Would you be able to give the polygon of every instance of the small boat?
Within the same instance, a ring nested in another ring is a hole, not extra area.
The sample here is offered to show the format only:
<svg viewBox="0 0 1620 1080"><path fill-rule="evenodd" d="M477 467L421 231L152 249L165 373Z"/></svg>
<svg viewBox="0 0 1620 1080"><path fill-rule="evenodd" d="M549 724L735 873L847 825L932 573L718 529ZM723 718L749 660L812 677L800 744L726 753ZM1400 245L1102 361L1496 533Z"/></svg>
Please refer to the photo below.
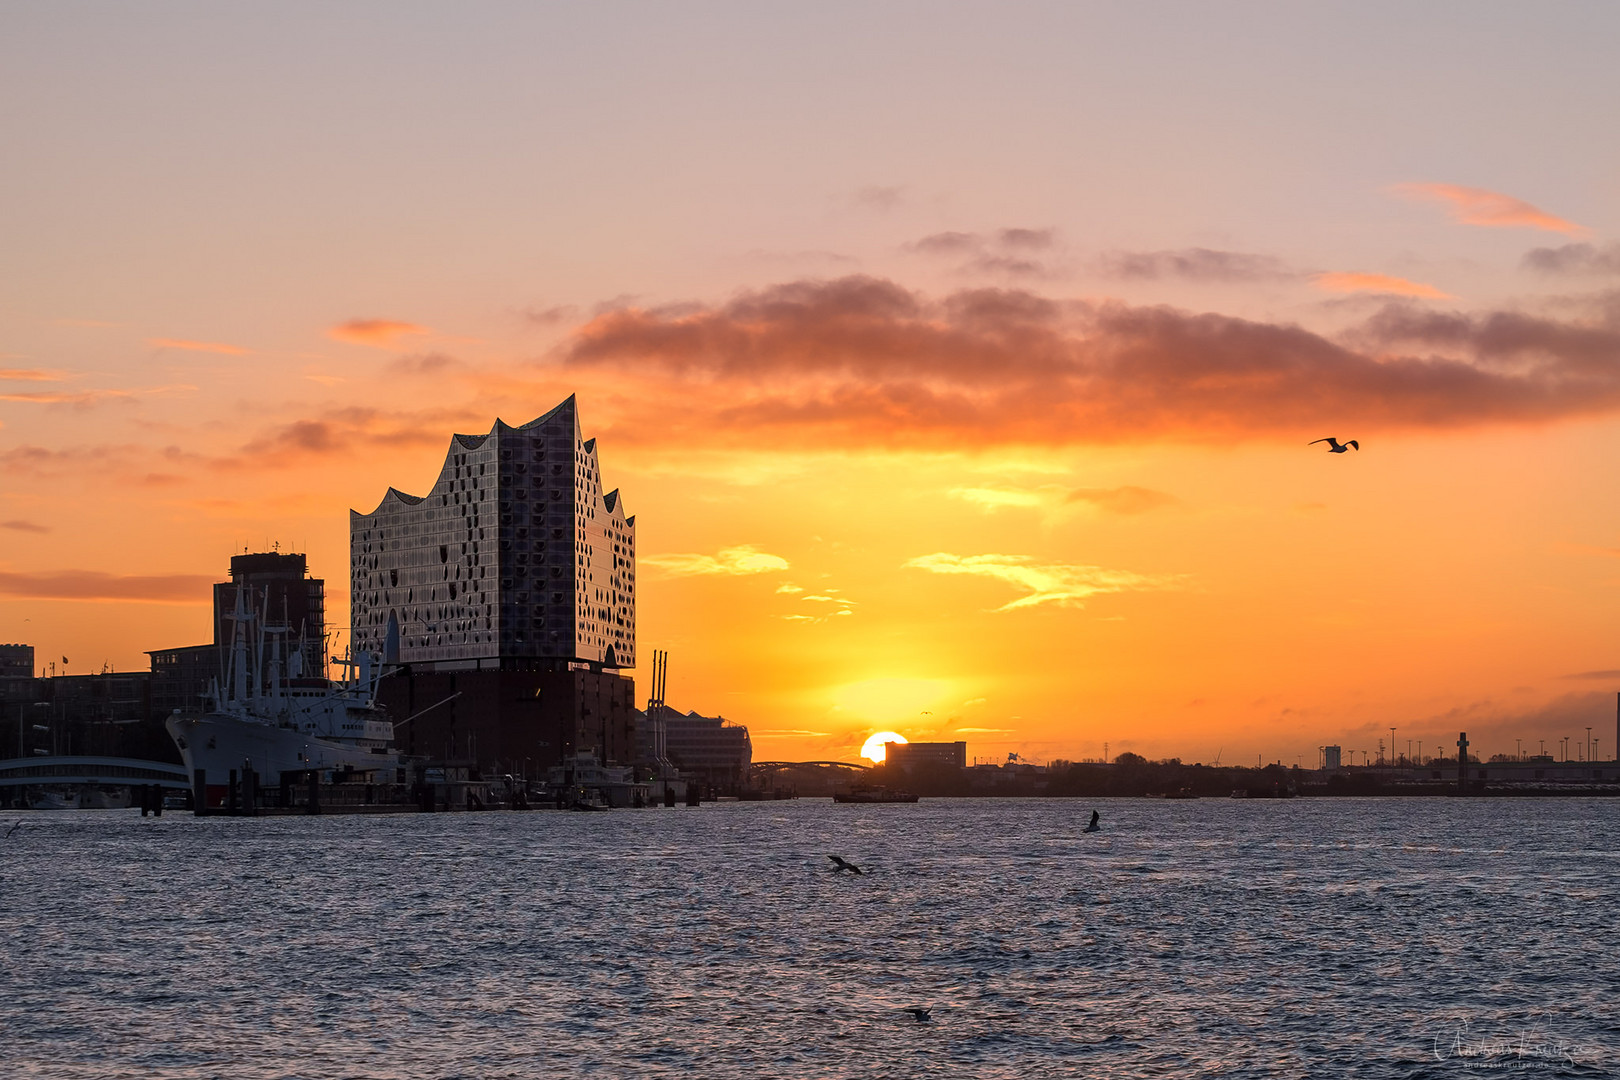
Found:
<svg viewBox="0 0 1620 1080"><path fill-rule="evenodd" d="M858 786L851 788L848 792L833 794L834 801L840 803L917 803L920 796L906 792L882 787Z"/></svg>

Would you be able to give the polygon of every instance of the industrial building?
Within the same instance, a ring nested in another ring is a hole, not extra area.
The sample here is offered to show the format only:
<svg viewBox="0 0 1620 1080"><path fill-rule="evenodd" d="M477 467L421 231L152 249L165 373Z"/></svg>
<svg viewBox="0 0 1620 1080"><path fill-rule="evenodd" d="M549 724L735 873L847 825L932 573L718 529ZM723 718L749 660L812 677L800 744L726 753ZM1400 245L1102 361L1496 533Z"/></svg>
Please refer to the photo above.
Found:
<svg viewBox="0 0 1620 1080"><path fill-rule="evenodd" d="M634 686L620 671L635 665L635 521L625 515L618 491L604 491L596 442L584 438L573 396L545 414L516 428L497 419L487 435L453 435L441 471L427 493L418 497L391 487L371 513L351 512L351 609L353 646L380 654L399 669L381 682L379 698L396 719L398 745L403 752L470 761L484 769L531 774L578 752L594 751L604 763L630 764L634 751Z"/></svg>

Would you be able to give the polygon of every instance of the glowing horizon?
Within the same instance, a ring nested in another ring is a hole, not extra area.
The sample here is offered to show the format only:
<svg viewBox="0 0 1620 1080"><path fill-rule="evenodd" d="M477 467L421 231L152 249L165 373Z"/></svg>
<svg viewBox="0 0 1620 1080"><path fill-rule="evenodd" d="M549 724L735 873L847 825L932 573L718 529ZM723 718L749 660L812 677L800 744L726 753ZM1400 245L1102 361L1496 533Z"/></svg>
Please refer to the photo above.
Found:
<svg viewBox="0 0 1620 1080"><path fill-rule="evenodd" d="M1620 222L1608 180L1620 151L1568 131L1606 131L1615 12L1483 10L1462 31L1441 12L1402 10L1397 36L1369 13L1266 9L1267 34L1238 33L1230 12L1190 8L1170 26L1148 10L940 7L925 26L900 11L824 9L759 13L722 1L701 20L648 10L632 35L611 12L499 9L487 21L364 5L351 22L304 12L158 21L112 7L87 21L45 7L20 16L0 44L0 77L20 106L0 119L8 147L0 336L0 637L91 668L145 669L145 653L209 639L208 588L241 550L300 549L327 584L331 625L347 624L347 513L431 480L450 434L534 416L571 394L638 526L638 640L670 654L670 704L747 723L761 760L855 759L871 731L969 743L969 756L1086 759L1129 750L1153 758L1313 761L1321 744L1376 752L1379 737L1448 745L1462 728L1486 755L1612 723L1620 680L1620 517L1608 462L1620 425ZM1538 41L1505 99L1497 56ZM1306 444L1327 435L1361 442L1346 456Z"/></svg>

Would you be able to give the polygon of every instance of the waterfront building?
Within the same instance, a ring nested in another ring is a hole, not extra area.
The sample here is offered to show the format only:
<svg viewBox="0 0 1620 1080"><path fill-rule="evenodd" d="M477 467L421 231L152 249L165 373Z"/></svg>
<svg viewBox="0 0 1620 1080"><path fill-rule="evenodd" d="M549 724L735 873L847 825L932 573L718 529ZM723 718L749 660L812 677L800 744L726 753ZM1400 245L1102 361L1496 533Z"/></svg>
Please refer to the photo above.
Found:
<svg viewBox="0 0 1620 1080"><path fill-rule="evenodd" d="M950 742L915 742L905 743L891 742L885 745L885 765L908 772L918 768L942 769L963 769L967 767L966 741Z"/></svg>
<svg viewBox="0 0 1620 1080"><path fill-rule="evenodd" d="M25 707L26 725L17 756L50 755L97 755L177 762L179 755L151 707L151 673L147 671L107 671L93 673L55 676L35 681L34 701Z"/></svg>
<svg viewBox="0 0 1620 1080"><path fill-rule="evenodd" d="M746 786L752 759L751 741L747 727L719 717L705 717L694 711L683 714L667 708L663 709L665 754L678 769L683 777L700 780L723 790L733 790Z"/></svg>
<svg viewBox="0 0 1620 1080"><path fill-rule="evenodd" d="M1335 745L1323 747L1323 768L1328 771L1335 771L1342 767L1342 747Z"/></svg>
<svg viewBox="0 0 1620 1080"><path fill-rule="evenodd" d="M497 420L486 435L453 434L440 474L424 496L389 488L371 513L351 512L351 616L353 644L400 666L379 687L379 698L401 724L398 745L408 753L473 760L482 768L530 774L588 750L607 763L630 764L634 750L633 682L619 671L635 666L635 519L626 516L618 491L604 491L596 441L584 439L574 397L520 427Z"/></svg>

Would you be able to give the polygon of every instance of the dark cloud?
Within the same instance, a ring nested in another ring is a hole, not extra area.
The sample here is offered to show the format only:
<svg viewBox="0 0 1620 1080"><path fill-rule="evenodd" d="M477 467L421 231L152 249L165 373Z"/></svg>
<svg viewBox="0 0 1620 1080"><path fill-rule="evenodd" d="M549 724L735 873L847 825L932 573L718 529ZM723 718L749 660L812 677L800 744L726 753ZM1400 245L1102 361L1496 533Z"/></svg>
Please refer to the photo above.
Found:
<svg viewBox="0 0 1620 1080"><path fill-rule="evenodd" d="M1388 304L1367 320L1360 334L1381 348L1418 348L1426 350L1442 350L1471 357L1491 367L1537 365L1553 365L1567 376L1586 375L1612 379L1620 360L1620 330L1512 312L1473 314L1435 312L1410 304Z"/></svg>
<svg viewBox="0 0 1620 1080"><path fill-rule="evenodd" d="M56 600L130 601L189 604L212 603L212 578L206 575L177 575L127 576L80 570L64 570L55 572L25 573L0 572L0 594L25 598Z"/></svg>
<svg viewBox="0 0 1620 1080"><path fill-rule="evenodd" d="M1210 282L1248 282L1297 276L1281 260L1265 255L1198 248L1147 252L1111 252L1098 259L1098 268L1108 276L1127 279L1155 280L1174 278Z"/></svg>
<svg viewBox="0 0 1620 1080"><path fill-rule="evenodd" d="M1065 500L1071 503L1086 503L1106 511L1123 515L1135 515L1178 503L1178 499L1166 493L1135 486L1124 486L1111 489L1080 488L1071 490Z"/></svg>
<svg viewBox="0 0 1620 1080"><path fill-rule="evenodd" d="M38 446L24 444L0 453L0 464L9 475L28 475L45 478L91 468L102 469L145 451L135 446L92 446L56 450Z"/></svg>
<svg viewBox="0 0 1620 1080"><path fill-rule="evenodd" d="M659 437L859 444L938 445L1017 443L1073 444L1170 438L1198 440L1299 435L1325 423L1375 428L1453 428L1500 422L1540 422L1620 411L1620 337L1589 326L1506 313L1432 314L1388 304L1343 340L1332 340L1299 327L1161 307L1060 302L1020 289L965 289L937 303L885 279L851 276L832 280L797 281L743 294L724 304L610 310L578 329L562 352L566 366L634 373L656 386L656 418L625 415L619 437L636 438L635 423L655 424Z"/></svg>
<svg viewBox="0 0 1620 1080"><path fill-rule="evenodd" d="M422 416L406 417L364 407L349 407L329 411L317 418L298 420L276 426L245 444L237 455L214 460L213 464L220 468L269 467L293 464L310 457L327 457L354 452L365 447L395 447L438 444L445 441L441 430L421 423Z"/></svg>
<svg viewBox="0 0 1620 1080"><path fill-rule="evenodd" d="M997 234L997 242L1004 248L1031 250L1043 250L1051 247L1055 239L1055 230L1051 228L1039 229L1017 228L1001 229Z"/></svg>
<svg viewBox="0 0 1620 1080"><path fill-rule="evenodd" d="M1527 268L1550 274L1567 275L1609 275L1620 274L1620 241L1600 248L1588 243L1574 243L1552 248L1534 248L1523 257L1522 264Z"/></svg>
<svg viewBox="0 0 1620 1080"><path fill-rule="evenodd" d="M1620 680L1620 669L1607 669L1575 673L1562 676L1565 680L1596 680L1611 681Z"/></svg>
<svg viewBox="0 0 1620 1080"><path fill-rule="evenodd" d="M1047 250L1055 243L1055 229L1005 228L990 234L950 231L932 234L903 246L908 252L935 258L965 260L955 269L958 273L974 276L994 276L1033 279L1053 277L1050 266L1031 257L1031 253Z"/></svg>
<svg viewBox="0 0 1620 1080"><path fill-rule="evenodd" d="M0 529L5 529L15 531L42 534L51 532L50 528L36 523L24 520L12 520L8 521L0 521Z"/></svg>
<svg viewBox="0 0 1620 1080"><path fill-rule="evenodd" d="M997 255L986 255L973 260L963 267L964 271L976 274L989 274L1028 278L1044 278L1050 275L1048 268L1038 261L1011 256Z"/></svg>

